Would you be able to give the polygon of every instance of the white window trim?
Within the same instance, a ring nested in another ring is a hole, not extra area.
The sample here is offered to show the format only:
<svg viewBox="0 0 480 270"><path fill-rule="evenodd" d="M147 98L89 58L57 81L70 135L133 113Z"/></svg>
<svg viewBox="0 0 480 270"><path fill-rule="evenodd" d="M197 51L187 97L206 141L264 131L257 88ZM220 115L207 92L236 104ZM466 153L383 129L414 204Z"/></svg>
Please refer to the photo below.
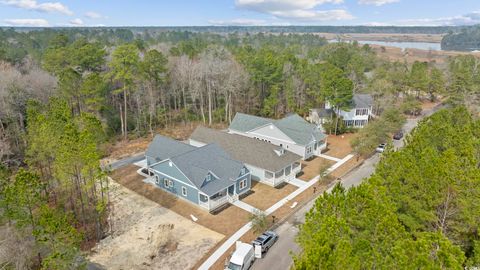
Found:
<svg viewBox="0 0 480 270"><path fill-rule="evenodd" d="M244 179L240 181L239 185L239 189L242 190L246 188L247 186L247 179Z"/></svg>
<svg viewBox="0 0 480 270"><path fill-rule="evenodd" d="M187 195L187 188L184 186L182 186L182 195L186 197Z"/></svg>
<svg viewBox="0 0 480 270"><path fill-rule="evenodd" d="M160 177L157 175L155 175L155 182L158 186L160 183Z"/></svg>

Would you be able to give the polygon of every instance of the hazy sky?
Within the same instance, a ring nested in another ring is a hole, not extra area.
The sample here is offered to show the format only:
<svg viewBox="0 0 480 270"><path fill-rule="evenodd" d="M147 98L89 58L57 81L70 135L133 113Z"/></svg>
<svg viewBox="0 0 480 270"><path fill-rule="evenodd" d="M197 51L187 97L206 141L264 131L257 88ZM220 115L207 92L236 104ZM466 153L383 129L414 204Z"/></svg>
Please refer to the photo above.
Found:
<svg viewBox="0 0 480 270"><path fill-rule="evenodd" d="M173 26L200 25L468 25L480 23L480 0L207 0L75 0L0 0L0 25L47 26Z"/></svg>

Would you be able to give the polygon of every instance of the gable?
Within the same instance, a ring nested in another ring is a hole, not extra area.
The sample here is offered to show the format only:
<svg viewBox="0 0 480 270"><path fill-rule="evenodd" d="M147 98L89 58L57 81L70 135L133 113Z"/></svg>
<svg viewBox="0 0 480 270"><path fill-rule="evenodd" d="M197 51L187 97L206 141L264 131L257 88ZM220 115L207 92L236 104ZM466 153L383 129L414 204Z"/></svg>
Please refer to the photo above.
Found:
<svg viewBox="0 0 480 270"><path fill-rule="evenodd" d="M152 165L152 169L162 174L166 175L166 177L170 176L170 177L174 178L179 181L184 183L185 184L195 186L184 174L173 162L169 160L164 161L153 166Z"/></svg>
<svg viewBox="0 0 480 270"><path fill-rule="evenodd" d="M254 135L258 135L267 137L272 138L278 140L284 141L288 143L294 143L290 137L289 137L283 132L274 125L273 124L269 124L255 129L248 132L247 133Z"/></svg>

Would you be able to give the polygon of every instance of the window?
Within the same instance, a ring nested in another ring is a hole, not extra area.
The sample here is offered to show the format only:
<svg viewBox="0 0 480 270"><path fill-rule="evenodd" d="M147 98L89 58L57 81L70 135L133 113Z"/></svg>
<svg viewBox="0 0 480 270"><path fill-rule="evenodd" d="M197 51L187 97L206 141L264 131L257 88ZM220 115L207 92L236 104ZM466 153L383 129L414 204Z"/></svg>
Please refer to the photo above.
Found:
<svg viewBox="0 0 480 270"><path fill-rule="evenodd" d="M183 186L182 187L182 194L183 196L187 196L187 188Z"/></svg>
<svg viewBox="0 0 480 270"><path fill-rule="evenodd" d="M173 181L165 178L164 181L164 185L166 188L173 187Z"/></svg>
<svg viewBox="0 0 480 270"><path fill-rule="evenodd" d="M207 182L211 181L211 175L209 174L207 174L206 180Z"/></svg>
<svg viewBox="0 0 480 270"><path fill-rule="evenodd" d="M359 116L368 115L368 110L367 108L363 108L361 109L356 109L356 116Z"/></svg>
<svg viewBox="0 0 480 270"><path fill-rule="evenodd" d="M206 195L202 194L200 194L200 201L203 202L208 202L208 197Z"/></svg>
<svg viewBox="0 0 480 270"><path fill-rule="evenodd" d="M241 175L242 175L246 174L246 170L244 166L241 170Z"/></svg>
<svg viewBox="0 0 480 270"><path fill-rule="evenodd" d="M285 168L285 175L288 176L290 174L291 170L291 166L289 166Z"/></svg>
<svg viewBox="0 0 480 270"><path fill-rule="evenodd" d="M155 182L158 186L160 183L160 179L158 175L155 175Z"/></svg>
<svg viewBox="0 0 480 270"><path fill-rule="evenodd" d="M242 179L244 180L241 180L239 184L239 188L240 190L244 189L247 185L247 179Z"/></svg>

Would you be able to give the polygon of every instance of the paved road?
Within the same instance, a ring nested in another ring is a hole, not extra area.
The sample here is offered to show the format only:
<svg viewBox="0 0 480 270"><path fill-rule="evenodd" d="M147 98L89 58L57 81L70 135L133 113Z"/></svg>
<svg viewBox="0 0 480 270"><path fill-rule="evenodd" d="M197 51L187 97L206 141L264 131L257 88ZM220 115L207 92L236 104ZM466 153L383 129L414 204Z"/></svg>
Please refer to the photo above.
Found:
<svg viewBox="0 0 480 270"><path fill-rule="evenodd" d="M120 160L113 162L110 165L109 163L110 169L111 170L115 170L128 165L139 161L145 158L145 156L143 153L135 156L130 157Z"/></svg>
<svg viewBox="0 0 480 270"><path fill-rule="evenodd" d="M253 270L276 269L289 269L293 262L289 252L298 253L301 249L295 242L295 238L298 232L298 228L297 225L305 222L305 214L313 207L315 200L313 200L301 208L284 223L275 230L279 235L279 239L277 243L271 247L269 251L264 258L256 260L252 268ZM361 184L364 179L369 177L375 170L375 166L380 160L380 154L376 154L364 161L364 163L360 166L342 178L342 185L347 188ZM414 119L408 119L403 128L402 129L405 135L411 132L422 118L430 115L444 107L442 106L438 106L430 110L428 110L419 117ZM404 140L394 140L393 143L395 149L401 148L404 144Z"/></svg>

